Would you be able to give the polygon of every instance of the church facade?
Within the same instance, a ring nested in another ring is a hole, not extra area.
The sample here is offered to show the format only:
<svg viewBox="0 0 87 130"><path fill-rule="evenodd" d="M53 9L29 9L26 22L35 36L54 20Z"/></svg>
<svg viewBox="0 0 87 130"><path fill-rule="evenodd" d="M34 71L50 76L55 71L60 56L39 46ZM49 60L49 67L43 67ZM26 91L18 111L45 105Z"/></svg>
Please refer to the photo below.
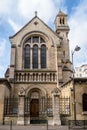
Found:
<svg viewBox="0 0 87 130"><path fill-rule="evenodd" d="M65 123L67 118L71 116L70 100L70 96L69 93L63 96L62 88L61 86L70 80L71 75L72 73L71 69L71 65L69 53L69 45L68 34L70 29L67 23L67 15L65 14L61 11L60 10L56 17L54 23L55 29L54 31L40 19L37 15L37 13L35 13L35 17L30 21L19 31L14 35L10 37L9 37L11 44L11 55L10 66L7 70L5 74L5 78L1 78L0 81L0 115L0 122L3 123L10 122L8 121L12 120L14 124L23 125L27 124L38 123L38 121L48 120L48 124L55 125L55 124L60 125L61 125L64 120Z"/></svg>

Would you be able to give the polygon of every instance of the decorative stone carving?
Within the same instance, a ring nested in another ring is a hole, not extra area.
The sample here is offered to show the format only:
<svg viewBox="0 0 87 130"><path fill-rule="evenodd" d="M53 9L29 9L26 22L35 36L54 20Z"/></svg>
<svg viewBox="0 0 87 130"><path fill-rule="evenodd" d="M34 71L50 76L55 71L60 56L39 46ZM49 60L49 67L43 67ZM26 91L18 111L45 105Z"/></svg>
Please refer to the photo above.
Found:
<svg viewBox="0 0 87 130"><path fill-rule="evenodd" d="M24 96L25 95L25 91L23 87L21 87L19 92L18 95L20 96Z"/></svg>
<svg viewBox="0 0 87 130"><path fill-rule="evenodd" d="M52 92L54 95L60 95L60 91L62 91L60 89L56 87Z"/></svg>

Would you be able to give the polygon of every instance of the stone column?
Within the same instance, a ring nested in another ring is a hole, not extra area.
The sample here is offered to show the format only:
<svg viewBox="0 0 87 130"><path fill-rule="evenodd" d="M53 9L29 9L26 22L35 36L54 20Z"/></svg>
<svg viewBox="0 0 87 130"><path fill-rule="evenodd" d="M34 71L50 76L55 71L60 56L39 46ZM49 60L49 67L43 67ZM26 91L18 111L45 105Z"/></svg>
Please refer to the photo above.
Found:
<svg viewBox="0 0 87 130"><path fill-rule="evenodd" d="M21 88L19 93L19 97L18 108L18 115L17 124L20 125L24 125L24 102L25 92L23 88Z"/></svg>
<svg viewBox="0 0 87 130"><path fill-rule="evenodd" d="M38 68L41 69L41 59L40 57L41 53L40 55L41 48L39 48L38 51Z"/></svg>
<svg viewBox="0 0 87 130"><path fill-rule="evenodd" d="M33 68L32 63L32 52L33 48L30 48L30 69L32 69Z"/></svg>
<svg viewBox="0 0 87 130"><path fill-rule="evenodd" d="M16 45L13 44L11 47L11 53L10 66L10 79L14 79L14 75L15 63L16 51Z"/></svg>
<svg viewBox="0 0 87 130"><path fill-rule="evenodd" d="M60 111L59 108L60 110L59 103L59 92L58 91L54 91L53 94L53 125L61 125L60 115ZM57 87L56 89L58 89Z"/></svg>

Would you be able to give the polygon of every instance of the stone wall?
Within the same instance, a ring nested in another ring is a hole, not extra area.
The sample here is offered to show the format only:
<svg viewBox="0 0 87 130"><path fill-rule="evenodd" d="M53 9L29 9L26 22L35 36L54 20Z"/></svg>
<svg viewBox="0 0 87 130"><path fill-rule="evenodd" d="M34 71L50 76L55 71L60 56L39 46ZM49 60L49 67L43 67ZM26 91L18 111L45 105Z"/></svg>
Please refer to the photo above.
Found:
<svg viewBox="0 0 87 130"><path fill-rule="evenodd" d="M10 93L10 90L7 85L7 81L3 80L0 80L0 124L2 124L4 119L3 115L4 117L4 99L5 97L9 97ZM2 82L1 83L1 81L2 81Z"/></svg>

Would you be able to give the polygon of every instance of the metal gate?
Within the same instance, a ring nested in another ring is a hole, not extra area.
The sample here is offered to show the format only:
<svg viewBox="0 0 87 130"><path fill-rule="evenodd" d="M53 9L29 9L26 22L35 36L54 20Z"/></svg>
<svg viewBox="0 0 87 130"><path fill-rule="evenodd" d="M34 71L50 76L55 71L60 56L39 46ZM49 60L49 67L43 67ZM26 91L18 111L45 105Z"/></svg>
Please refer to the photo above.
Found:
<svg viewBox="0 0 87 130"><path fill-rule="evenodd" d="M39 97L37 101L34 101L36 100L29 97L25 97L24 100L24 116L25 122L27 122L29 119L32 124L32 122L37 123L39 123L37 122L43 119L44 121L48 118L46 117L53 117L53 107L52 98L43 96L41 97ZM14 117L17 116L18 116L18 98L14 98L10 97L12 98L5 98L4 103L4 117L7 116L5 117L9 117L13 115ZM69 98L63 97L65 98L60 98L60 111L61 121L62 119L65 123L65 117L70 116L70 98ZM37 111L37 115L33 115L35 114L34 112L32 117L31 114L31 112L33 112L32 108L33 106L31 108L31 104L35 102L38 102L36 103L38 104L34 104L32 105L36 105L35 107L37 108L36 113ZM24 123L26 124L28 123ZM37 106L38 105L38 108Z"/></svg>
<svg viewBox="0 0 87 130"><path fill-rule="evenodd" d="M25 97L25 106L24 110L26 110L24 112L25 118L28 117L30 117L30 123L39 123L37 122L43 120L41 119L46 120L47 116L53 116L52 102L52 98L41 97L38 99L33 99L29 97Z"/></svg>

